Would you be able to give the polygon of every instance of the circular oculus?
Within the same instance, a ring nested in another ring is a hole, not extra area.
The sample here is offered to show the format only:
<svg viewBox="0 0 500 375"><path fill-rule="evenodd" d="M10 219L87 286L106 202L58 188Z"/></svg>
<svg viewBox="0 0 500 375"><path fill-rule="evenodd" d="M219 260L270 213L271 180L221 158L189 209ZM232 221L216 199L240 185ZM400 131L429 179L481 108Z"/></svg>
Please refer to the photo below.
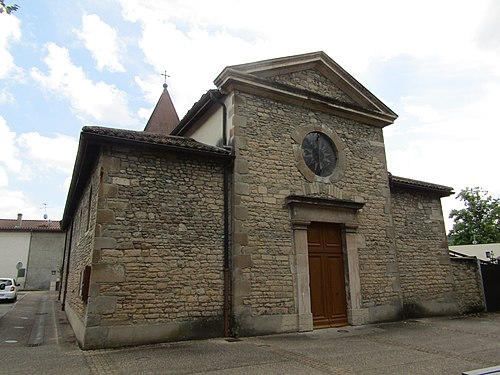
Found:
<svg viewBox="0 0 500 375"><path fill-rule="evenodd" d="M308 168L318 176L326 177L332 174L337 161L337 156L335 148L331 140L324 133L316 132L311 132L306 135L302 143L303 157L304 161Z"/></svg>

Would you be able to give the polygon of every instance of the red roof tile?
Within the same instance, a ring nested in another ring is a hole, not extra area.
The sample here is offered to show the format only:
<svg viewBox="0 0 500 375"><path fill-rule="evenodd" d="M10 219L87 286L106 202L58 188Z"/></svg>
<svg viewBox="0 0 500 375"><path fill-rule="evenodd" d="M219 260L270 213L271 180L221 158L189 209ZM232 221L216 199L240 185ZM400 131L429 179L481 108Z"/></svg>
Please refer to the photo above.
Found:
<svg viewBox="0 0 500 375"><path fill-rule="evenodd" d="M22 220L20 226L17 225L18 221L14 219L0 219L0 230L7 231L5 230L28 231L57 231L61 230L60 221L36 220Z"/></svg>

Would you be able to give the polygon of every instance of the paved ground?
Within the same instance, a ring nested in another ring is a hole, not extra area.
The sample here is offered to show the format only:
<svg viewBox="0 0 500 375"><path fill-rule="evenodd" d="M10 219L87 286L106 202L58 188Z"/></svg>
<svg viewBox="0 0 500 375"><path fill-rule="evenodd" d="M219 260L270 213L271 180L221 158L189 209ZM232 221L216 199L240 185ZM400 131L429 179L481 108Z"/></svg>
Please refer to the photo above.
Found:
<svg viewBox="0 0 500 375"><path fill-rule="evenodd" d="M230 342L224 339L204 340L109 350L81 351L78 347L64 314L60 312L54 295L46 292L28 292L14 305L0 306L0 374L184 374L425 374L460 374L464 371L500 365L500 313L493 313L462 317L434 318L411 320L401 322L337 329L320 330L309 333L247 338Z"/></svg>

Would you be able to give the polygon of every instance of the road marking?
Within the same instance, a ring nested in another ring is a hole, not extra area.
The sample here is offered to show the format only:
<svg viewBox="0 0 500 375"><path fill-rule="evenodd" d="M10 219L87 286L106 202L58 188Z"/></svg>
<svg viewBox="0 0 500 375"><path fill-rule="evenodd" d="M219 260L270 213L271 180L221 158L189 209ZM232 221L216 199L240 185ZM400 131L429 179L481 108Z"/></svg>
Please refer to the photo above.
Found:
<svg viewBox="0 0 500 375"><path fill-rule="evenodd" d="M19 341L15 340L6 340L3 342L8 343L16 343Z"/></svg>

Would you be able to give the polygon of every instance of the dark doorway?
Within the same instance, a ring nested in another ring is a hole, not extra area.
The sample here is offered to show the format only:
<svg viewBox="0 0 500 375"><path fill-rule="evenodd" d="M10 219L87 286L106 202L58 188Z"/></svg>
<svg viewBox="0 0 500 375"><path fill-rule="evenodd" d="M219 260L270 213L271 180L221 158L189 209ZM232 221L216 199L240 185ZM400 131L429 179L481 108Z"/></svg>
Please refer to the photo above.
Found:
<svg viewBox="0 0 500 375"><path fill-rule="evenodd" d="M481 271L482 275L487 311L491 312L496 311L500 311L500 264L481 264Z"/></svg>
<svg viewBox="0 0 500 375"><path fill-rule="evenodd" d="M312 223L308 229L308 251L311 299L311 306L313 317L313 326L316 328L341 326L347 324L347 313L343 258L342 245L342 238L340 225L325 223Z"/></svg>

